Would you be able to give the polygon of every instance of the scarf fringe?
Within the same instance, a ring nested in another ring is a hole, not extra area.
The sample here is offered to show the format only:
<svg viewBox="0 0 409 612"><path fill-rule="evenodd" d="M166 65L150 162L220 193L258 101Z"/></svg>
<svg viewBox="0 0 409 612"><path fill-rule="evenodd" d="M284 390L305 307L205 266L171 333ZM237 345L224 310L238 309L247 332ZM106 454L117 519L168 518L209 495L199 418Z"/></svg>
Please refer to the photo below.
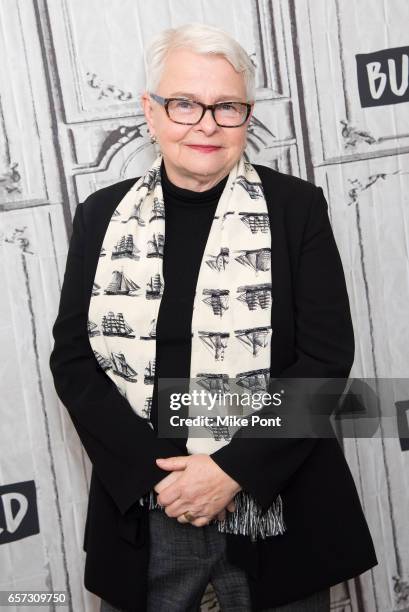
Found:
<svg viewBox="0 0 409 612"><path fill-rule="evenodd" d="M237 534L249 536L252 542L268 537L283 534L286 529L283 517L283 503L280 495L278 495L274 503L264 512L262 508L250 494L242 490L234 496L235 508L233 512L226 511L226 518L221 521L214 519L209 524L217 524L217 528L219 532L224 533ZM164 511L164 507L160 506L157 502L157 496L156 491L152 490L147 494L139 499L140 505L148 505L149 510L154 509L159 509Z"/></svg>

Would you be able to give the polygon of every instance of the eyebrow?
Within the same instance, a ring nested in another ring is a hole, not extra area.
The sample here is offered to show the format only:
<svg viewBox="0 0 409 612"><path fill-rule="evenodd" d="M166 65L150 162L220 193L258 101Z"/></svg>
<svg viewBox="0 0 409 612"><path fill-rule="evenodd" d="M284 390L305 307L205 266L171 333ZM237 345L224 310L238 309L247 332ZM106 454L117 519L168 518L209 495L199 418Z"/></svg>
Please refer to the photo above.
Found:
<svg viewBox="0 0 409 612"><path fill-rule="evenodd" d="M216 97L215 102L220 101L241 101L240 97L236 95L225 95ZM190 98L195 98L199 97L197 95L193 93L185 92L177 91L179 92L174 92L167 97L173 97L182 96Z"/></svg>

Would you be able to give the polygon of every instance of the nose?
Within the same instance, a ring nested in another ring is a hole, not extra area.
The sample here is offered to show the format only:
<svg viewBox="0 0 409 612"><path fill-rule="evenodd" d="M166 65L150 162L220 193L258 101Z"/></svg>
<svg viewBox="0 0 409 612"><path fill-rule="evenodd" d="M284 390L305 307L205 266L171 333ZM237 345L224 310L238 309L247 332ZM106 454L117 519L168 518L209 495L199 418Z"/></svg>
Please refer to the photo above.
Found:
<svg viewBox="0 0 409 612"><path fill-rule="evenodd" d="M217 130L219 127L215 121L212 115L212 113L210 109L206 109L206 110L201 120L196 126L197 127L201 127L202 129L206 134L210 134Z"/></svg>

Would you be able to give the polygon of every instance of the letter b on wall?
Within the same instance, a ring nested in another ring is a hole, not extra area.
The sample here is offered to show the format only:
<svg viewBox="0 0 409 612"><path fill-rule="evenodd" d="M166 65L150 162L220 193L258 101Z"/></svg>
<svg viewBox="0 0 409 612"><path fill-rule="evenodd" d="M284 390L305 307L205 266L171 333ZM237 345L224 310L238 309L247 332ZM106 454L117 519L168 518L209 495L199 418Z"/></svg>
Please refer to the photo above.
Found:
<svg viewBox="0 0 409 612"><path fill-rule="evenodd" d="M363 107L380 106L401 103L409 101L409 47L397 47L365 54L356 54L358 87L361 105Z"/></svg>

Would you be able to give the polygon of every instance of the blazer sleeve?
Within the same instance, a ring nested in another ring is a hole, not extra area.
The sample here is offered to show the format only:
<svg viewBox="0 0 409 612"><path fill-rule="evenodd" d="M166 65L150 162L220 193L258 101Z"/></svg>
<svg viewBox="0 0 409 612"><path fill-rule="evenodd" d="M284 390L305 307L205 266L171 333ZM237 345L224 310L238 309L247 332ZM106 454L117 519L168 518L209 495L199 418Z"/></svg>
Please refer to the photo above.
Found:
<svg viewBox="0 0 409 612"><path fill-rule="evenodd" d="M155 458L180 455L180 450L167 439L158 437L145 419L136 414L128 402L98 364L89 342L87 326L88 318L84 270L84 246L87 235L84 225L83 206L87 204L79 203L75 212L60 300L58 314L52 329L54 344L49 363L58 397L66 408L97 475L123 515L143 495L169 473L156 465Z"/></svg>
<svg viewBox="0 0 409 612"><path fill-rule="evenodd" d="M284 390L289 400L280 413L284 422L286 414L317 413L327 419L337 405L344 389L354 360L355 343L348 296L342 264L328 215L328 205L321 187L314 187L312 202L303 237L295 286L295 342L296 360L275 379L271 381L268 389L271 394ZM211 454L213 460L257 500L264 510L272 504L278 494L290 483L317 444L319 436L307 437L278 437L268 437L254 426L249 433L242 427L234 435L230 443ZM267 404L257 414L278 416ZM305 383L308 378L308 393Z"/></svg>

